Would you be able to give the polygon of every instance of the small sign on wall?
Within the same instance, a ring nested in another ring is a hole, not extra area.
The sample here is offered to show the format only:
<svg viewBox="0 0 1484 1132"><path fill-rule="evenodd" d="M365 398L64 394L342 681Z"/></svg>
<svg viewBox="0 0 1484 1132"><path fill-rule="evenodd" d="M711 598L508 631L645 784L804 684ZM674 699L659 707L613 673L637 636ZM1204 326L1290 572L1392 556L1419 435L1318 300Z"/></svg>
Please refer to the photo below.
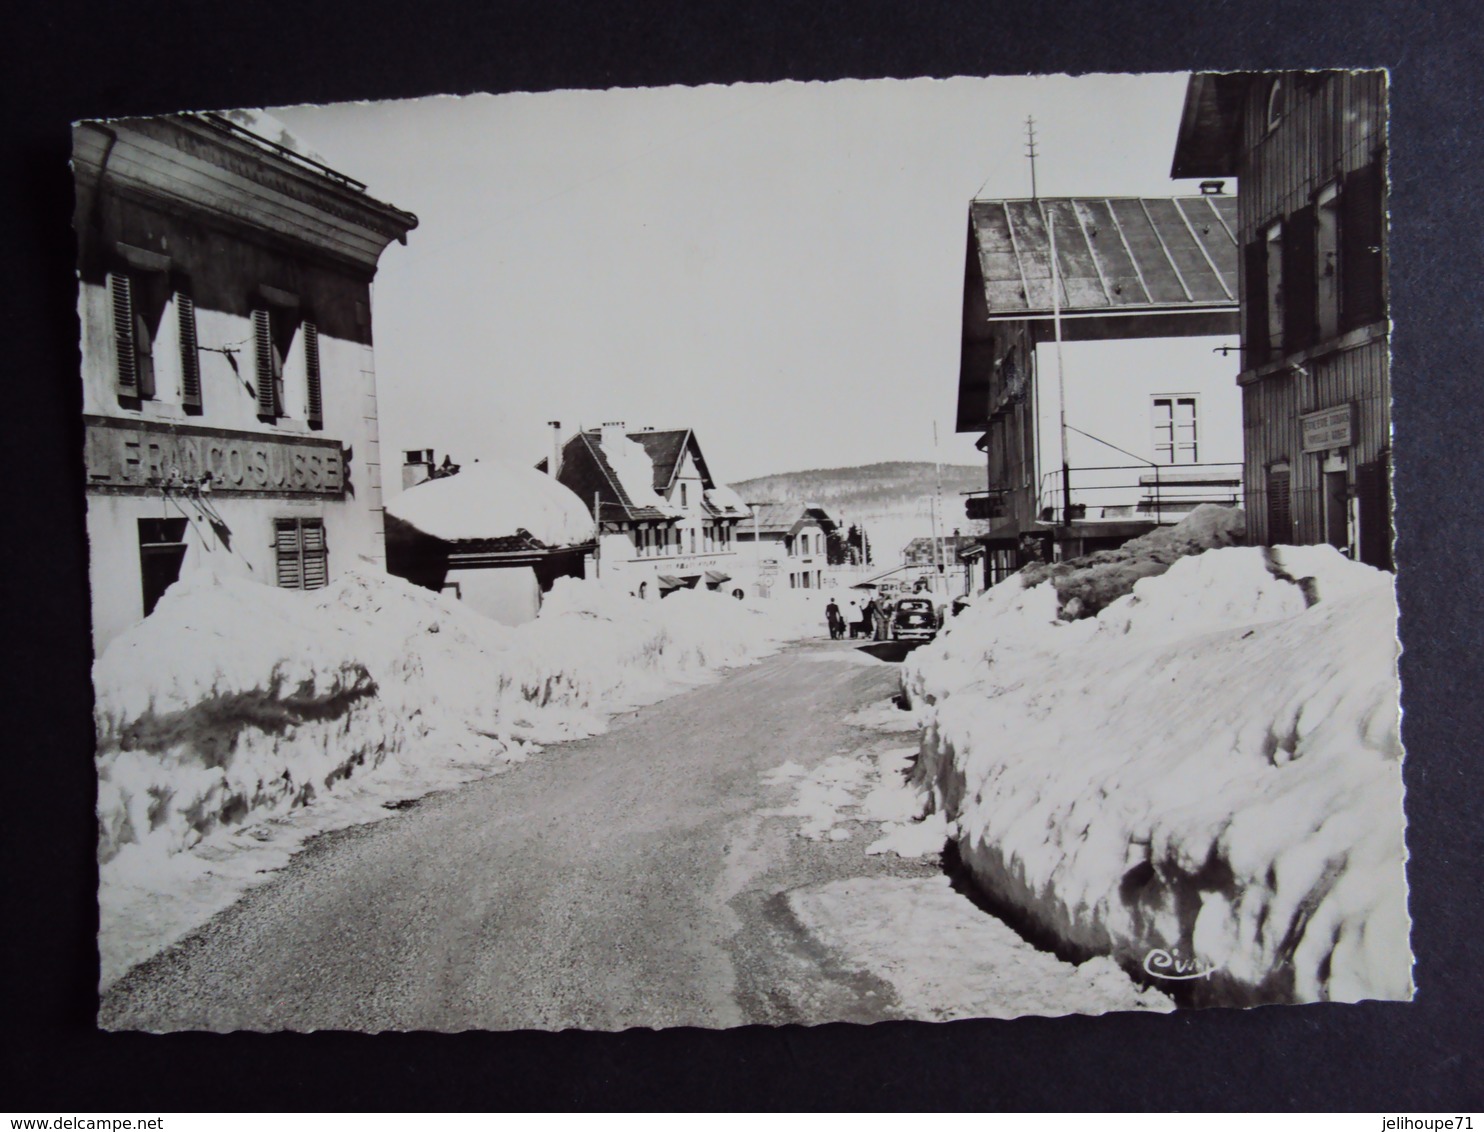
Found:
<svg viewBox="0 0 1484 1132"><path fill-rule="evenodd" d="M1353 405L1340 406L1302 415L1300 419L1302 438L1302 452L1307 453L1325 451L1338 448L1347 448L1352 445L1353 427Z"/></svg>

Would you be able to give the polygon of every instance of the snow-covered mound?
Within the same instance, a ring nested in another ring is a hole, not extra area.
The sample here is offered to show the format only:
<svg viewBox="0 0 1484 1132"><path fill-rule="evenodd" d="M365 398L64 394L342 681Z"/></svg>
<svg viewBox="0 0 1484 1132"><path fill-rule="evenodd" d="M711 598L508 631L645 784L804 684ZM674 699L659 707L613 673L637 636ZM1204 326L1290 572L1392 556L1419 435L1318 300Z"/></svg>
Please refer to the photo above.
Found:
<svg viewBox="0 0 1484 1132"><path fill-rule="evenodd" d="M351 572L323 590L305 593L205 575L171 586L153 614L113 642L95 664L101 858L108 861L125 845L148 842L166 853L188 848L216 830L310 804L322 793L374 779L385 760L397 762L399 790L420 765L440 785L449 762L486 765L528 753L527 744L598 733L612 714L649 702L725 667L753 662L793 635L788 625L722 594L686 591L659 602L643 602L587 582L561 581L538 619L515 630L500 625L443 596L393 578Z"/></svg>
<svg viewBox="0 0 1484 1132"><path fill-rule="evenodd" d="M1237 545L1245 539L1244 511L1233 507L1203 503L1173 527L1159 527L1116 548L1053 564L1033 564L1023 571L1026 586L1050 579L1059 595L1061 615L1069 620L1093 615L1130 591L1140 578L1160 575L1177 559L1211 549Z"/></svg>
<svg viewBox="0 0 1484 1132"><path fill-rule="evenodd" d="M1211 974L1158 984L1198 1002L1405 999L1412 994L1405 881L1394 597L1389 575L1349 561L1328 547L1237 548L1180 557L1162 575L1144 577L1095 617L1069 621L1056 581L1014 576L981 597L904 667L904 685L925 725L916 781L931 791L976 882L1074 956L1111 955L1132 972Z"/></svg>
<svg viewBox="0 0 1484 1132"><path fill-rule="evenodd" d="M426 481L404 491L386 505L386 512L432 537L447 540L492 539L524 535L549 548L569 547L594 540L594 524L586 505L575 493L548 474L507 462L495 460L468 464L456 475Z"/></svg>

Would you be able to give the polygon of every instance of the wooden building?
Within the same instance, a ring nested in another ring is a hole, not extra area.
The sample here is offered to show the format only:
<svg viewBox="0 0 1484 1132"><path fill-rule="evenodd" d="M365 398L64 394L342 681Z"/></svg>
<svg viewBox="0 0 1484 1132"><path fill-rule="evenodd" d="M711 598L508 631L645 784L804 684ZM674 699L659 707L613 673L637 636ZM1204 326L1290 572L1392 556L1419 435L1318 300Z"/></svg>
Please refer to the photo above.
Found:
<svg viewBox="0 0 1484 1132"><path fill-rule="evenodd" d="M272 120L240 112L77 123L73 133L88 531L95 649L147 614L182 571L200 567L290 588L321 587L346 567L384 562L381 474L371 322L371 283L383 250L418 224L415 216L369 197L364 186L313 158Z"/></svg>
<svg viewBox="0 0 1484 1132"><path fill-rule="evenodd" d="M1067 412L1083 450L1062 476L1062 451L1044 423L1055 418L1058 391L1055 371L1045 382L1037 355L1060 335L1066 343L1232 336L1238 328L1237 201L1214 184L1203 195L1171 198L1057 198L971 201L969 211L956 431L983 433L977 445L986 455L987 491L969 502L968 517L990 521L979 577L991 585L1034 558L1066 557L1121 543L1162 523L1175 522L1198 503L1237 501L1240 432L1228 365L1213 360L1209 347L1198 347L1204 361L1178 374L1142 369L1119 389L1093 373L1077 388L1068 385Z"/></svg>
<svg viewBox="0 0 1484 1132"><path fill-rule="evenodd" d="M1173 178L1237 176L1240 188L1236 233L1241 249L1241 374L1245 461L1244 492L1250 542L1265 544L1327 542L1370 564L1391 569L1390 460L1390 398L1388 360L1386 187L1386 81L1383 71L1193 75L1189 81L1172 167Z"/></svg>

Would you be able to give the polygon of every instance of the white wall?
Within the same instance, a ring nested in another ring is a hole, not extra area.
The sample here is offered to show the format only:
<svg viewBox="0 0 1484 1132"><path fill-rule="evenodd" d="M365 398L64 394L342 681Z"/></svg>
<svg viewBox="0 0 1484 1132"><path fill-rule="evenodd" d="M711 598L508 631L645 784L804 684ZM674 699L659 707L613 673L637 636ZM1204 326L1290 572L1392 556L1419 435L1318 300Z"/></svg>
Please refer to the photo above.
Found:
<svg viewBox="0 0 1484 1132"><path fill-rule="evenodd" d="M192 555L187 563L274 583L273 520L280 517L320 517L324 522L331 579L349 568L384 569L383 517L374 366L371 347L319 333L324 429L311 432L305 422L302 330L290 357L286 383L287 415L274 425L258 421L251 318L198 308L196 319L202 393L202 413L188 416L181 406L181 370L174 302L167 307L155 347L156 397L131 410L120 405L116 389L117 361L111 304L106 285L81 283L79 300L84 413L121 419L193 425L259 434L268 437L309 436L337 440L350 449L346 467L349 489L344 497L249 498L224 491L211 493L210 503L231 530L230 549L210 533L199 512L182 501L179 508L162 493L134 494L89 493L87 513L95 652L143 615L137 520L187 516L197 524L201 556ZM236 371L220 348L235 348Z"/></svg>
<svg viewBox="0 0 1484 1132"><path fill-rule="evenodd" d="M1074 470L1073 487L1089 479L1075 475L1077 467L1132 466L1155 459L1151 398L1167 394L1194 394L1198 400L1199 463L1240 463L1242 459L1241 398L1235 378L1241 366L1236 349L1225 355L1213 351L1219 346L1237 346L1236 338L1202 337L1067 343L1063 347L1068 425L1093 435L1134 455L1128 456L1073 431L1068 432L1068 461ZM1051 343L1037 349L1040 472L1059 473L1061 458L1056 350ZM1131 482L1136 472L1105 477L1105 482Z"/></svg>

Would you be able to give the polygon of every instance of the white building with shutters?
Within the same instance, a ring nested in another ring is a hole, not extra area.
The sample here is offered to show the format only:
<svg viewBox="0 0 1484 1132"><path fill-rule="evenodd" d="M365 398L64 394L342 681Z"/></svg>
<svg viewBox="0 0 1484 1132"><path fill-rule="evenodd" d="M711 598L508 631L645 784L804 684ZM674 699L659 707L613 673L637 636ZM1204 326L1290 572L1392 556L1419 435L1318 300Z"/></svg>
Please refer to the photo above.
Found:
<svg viewBox="0 0 1484 1132"><path fill-rule="evenodd" d="M95 651L146 614L182 571L203 568L294 588L316 588L348 567L384 564L381 472L369 288L383 250L416 226L417 217L367 196L364 186L326 166L269 118L234 113L77 123L74 138L88 537Z"/></svg>

